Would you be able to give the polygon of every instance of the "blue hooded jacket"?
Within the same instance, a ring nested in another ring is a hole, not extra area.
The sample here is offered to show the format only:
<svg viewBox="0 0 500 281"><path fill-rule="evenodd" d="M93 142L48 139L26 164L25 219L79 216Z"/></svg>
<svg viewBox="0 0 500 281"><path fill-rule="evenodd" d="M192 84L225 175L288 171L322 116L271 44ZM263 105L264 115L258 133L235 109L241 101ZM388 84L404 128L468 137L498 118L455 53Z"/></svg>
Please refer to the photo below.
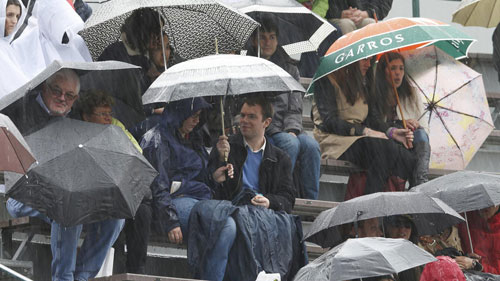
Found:
<svg viewBox="0 0 500 281"><path fill-rule="evenodd" d="M140 142L144 155L159 173L151 187L153 199L154 226L156 231L160 233L165 233L180 225L175 207L172 203L172 199L183 196L191 197L199 200L211 198L214 182L207 167L208 161L208 154L203 145L199 132L200 123L185 139L181 136L179 129L185 120L198 111L211 107L203 98L195 98L172 102L166 106L159 124L145 133ZM181 182L181 187L175 192L170 195L170 189L173 181Z"/></svg>

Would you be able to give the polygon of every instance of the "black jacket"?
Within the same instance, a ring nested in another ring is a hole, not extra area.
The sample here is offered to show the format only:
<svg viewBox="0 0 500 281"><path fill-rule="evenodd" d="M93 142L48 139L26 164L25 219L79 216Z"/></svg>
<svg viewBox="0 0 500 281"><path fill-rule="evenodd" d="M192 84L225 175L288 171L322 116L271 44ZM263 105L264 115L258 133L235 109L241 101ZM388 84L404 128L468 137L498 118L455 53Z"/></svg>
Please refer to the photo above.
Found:
<svg viewBox="0 0 500 281"><path fill-rule="evenodd" d="M357 8L367 12L370 18L375 18L373 13L376 13L377 19L381 20L386 17L390 10L391 9L393 0L329 0L329 9L326 15L326 19L335 18L341 18L341 14L343 10L346 10L350 7Z"/></svg>
<svg viewBox="0 0 500 281"><path fill-rule="evenodd" d="M270 202L270 209L278 211L282 210L288 213L291 212L295 201L296 193L293 183L292 178L291 160L287 154L267 141L266 144L262 161L259 170L259 183L260 191ZM223 200L231 200L241 192L242 188L242 176L243 166L247 157L247 151L244 145L243 137L240 133L230 138L230 152L228 156L228 162L234 165L234 178L227 180L217 188L215 198ZM209 168L213 171L224 164L219 161L219 153L215 146L211 153L210 157Z"/></svg>

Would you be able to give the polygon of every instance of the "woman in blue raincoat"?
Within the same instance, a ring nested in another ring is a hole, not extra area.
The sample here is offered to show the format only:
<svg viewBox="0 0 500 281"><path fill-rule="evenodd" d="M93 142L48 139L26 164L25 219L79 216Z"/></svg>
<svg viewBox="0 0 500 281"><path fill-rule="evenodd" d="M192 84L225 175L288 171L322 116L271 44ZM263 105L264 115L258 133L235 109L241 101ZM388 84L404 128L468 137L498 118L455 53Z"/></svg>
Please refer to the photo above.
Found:
<svg viewBox="0 0 500 281"><path fill-rule="evenodd" d="M211 106L202 98L191 98L170 103L164 110L160 124L148 131L141 140L140 144L143 149L143 154L157 170L159 174L151 186L153 201L153 215L155 220L154 225L160 233L167 232L169 239L172 243L182 243L183 237L187 237L189 213L198 200L212 199L212 189L217 182L225 181L225 173L227 169L230 177L233 173L230 165L219 168L212 175L207 168L209 156L203 145L202 139L199 133L201 112Z"/></svg>

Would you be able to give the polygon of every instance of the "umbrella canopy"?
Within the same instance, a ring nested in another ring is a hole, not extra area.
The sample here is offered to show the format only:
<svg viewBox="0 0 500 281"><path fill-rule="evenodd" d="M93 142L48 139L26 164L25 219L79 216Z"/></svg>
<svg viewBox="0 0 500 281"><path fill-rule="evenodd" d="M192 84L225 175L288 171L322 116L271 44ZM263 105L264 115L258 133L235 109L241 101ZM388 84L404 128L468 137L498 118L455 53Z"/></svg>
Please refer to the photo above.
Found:
<svg viewBox="0 0 500 281"><path fill-rule="evenodd" d="M348 65L362 59L397 49L402 50L421 48L430 45L435 45L442 49L455 58L461 58L466 57L469 47L476 40L461 32L452 26L436 20L423 18L394 18L388 20L369 25L343 36L333 43L322 59L319 67L313 79L313 82L331 73L340 68ZM311 87L307 91L309 92L313 91Z"/></svg>
<svg viewBox="0 0 500 281"><path fill-rule="evenodd" d="M442 200L456 211L460 213L472 211L500 205L500 175L470 171L460 171L440 177L415 187L410 191L422 192Z"/></svg>
<svg viewBox="0 0 500 281"><path fill-rule="evenodd" d="M120 29L126 19L134 11L141 8L151 8L159 12L166 23L165 28L174 49L183 59L191 59L216 53L215 39L218 41L218 50L223 53L228 53L242 48L258 24L253 20L229 7L214 0L113 0L100 5L85 24L85 28L80 33L87 44L93 58L96 59L108 45L117 41L120 36Z"/></svg>
<svg viewBox="0 0 500 281"><path fill-rule="evenodd" d="M425 112L418 121L428 123L431 150L430 167L438 169L463 170L467 165L494 128L489 108L486 94L481 74L454 59L443 51L434 47L430 47L422 49L408 51L401 54L405 57L405 69L418 94L423 96Z"/></svg>
<svg viewBox="0 0 500 281"><path fill-rule="evenodd" d="M279 30L278 41L288 55L293 55L308 52L316 51L323 40L331 33L336 30L334 26L324 19L302 5L295 0L223 0L223 2L235 8L239 11L248 15L257 21L263 16L269 16L273 18L277 24Z"/></svg>
<svg viewBox="0 0 500 281"><path fill-rule="evenodd" d="M453 14L452 22L456 22L465 26L479 26L487 28L496 27L500 21L500 1L494 0L462 0L458 8Z"/></svg>
<svg viewBox="0 0 500 281"><path fill-rule="evenodd" d="M177 64L167 70L157 78L143 96L142 99L144 104L164 102L168 102L192 97L236 95L255 92L283 92L296 91L305 92L304 88L290 75L280 67L267 60L250 56L232 55L228 54L226 55L214 55L187 61Z"/></svg>
<svg viewBox="0 0 500 281"><path fill-rule="evenodd" d="M9 196L36 209L65 226L70 226L113 218L128 218L133 217L145 194L149 191L149 187L157 173L154 169L130 141L121 128L113 125L103 125L66 118L58 118L40 130L25 137L39 163L29 170L26 177L20 179L6 192Z"/></svg>
<svg viewBox="0 0 500 281"><path fill-rule="evenodd" d="M394 274L412 268L436 261L436 259L429 253L415 245L410 241L402 239L376 238L357 238L355 239L349 239L345 242L330 250L301 269L294 278L294 281L316 281L339 280L349 280Z"/></svg>
<svg viewBox="0 0 500 281"><path fill-rule="evenodd" d="M341 242L343 238L337 226L348 223L374 218L396 215L411 214L419 234L424 235L438 233L448 227L464 221L462 217L450 207L440 200L422 193L398 192L379 192L358 197L341 203L337 206L331 209L322 212L314 221L308 233L304 236L307 241L315 243L325 248L334 246Z"/></svg>
<svg viewBox="0 0 500 281"><path fill-rule="evenodd" d="M130 125L142 121L144 117L141 98L141 92L139 78L140 67L127 63L115 61L91 62L63 62L55 60L47 68L28 82L13 92L4 97L0 98L0 110L14 118L11 114L13 112L22 112L25 117L27 113L24 109L24 104L28 95L33 94L36 89L51 76L58 71L62 69L73 69L80 77L80 95L84 95L86 90L92 89L105 91L117 99L113 110L118 113L115 117L124 123L127 128ZM127 110L122 110L125 106Z"/></svg>
<svg viewBox="0 0 500 281"><path fill-rule="evenodd" d="M9 171L22 174L25 174L29 167L36 161L32 155L30 149L22 136L8 116L0 114L0 171Z"/></svg>

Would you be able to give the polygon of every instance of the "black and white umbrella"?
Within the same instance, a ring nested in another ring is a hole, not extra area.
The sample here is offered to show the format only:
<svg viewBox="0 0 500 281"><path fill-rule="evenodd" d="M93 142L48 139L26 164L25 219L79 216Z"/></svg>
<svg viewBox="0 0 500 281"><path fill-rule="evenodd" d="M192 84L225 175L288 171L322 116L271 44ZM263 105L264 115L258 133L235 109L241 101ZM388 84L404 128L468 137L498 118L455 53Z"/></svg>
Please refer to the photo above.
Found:
<svg viewBox="0 0 500 281"><path fill-rule="evenodd" d="M420 235L429 235L439 233L448 227L455 225L464 221L464 220L457 212L440 200L422 193L412 192L380 192L361 196L341 203L337 206L331 209L322 212L314 221L309 231L305 236L305 240L315 243L323 247L332 247L342 242L343 238L338 228L341 224L352 223L369 219L397 215L411 214L413 220Z"/></svg>
<svg viewBox="0 0 500 281"><path fill-rule="evenodd" d="M238 95L257 92L288 92L295 91L304 92L305 90L291 75L275 64L267 60L250 56L233 55L225 54L209 56L183 62L175 65L164 72L157 78L143 96L142 99L144 104L167 102L188 98L204 96L215 96Z"/></svg>
<svg viewBox="0 0 500 281"><path fill-rule="evenodd" d="M301 269L295 276L294 281L308 281L351 280L355 279L395 274L412 268L436 261L432 255L411 242L403 239L375 238L358 238L356 239L349 239L345 242L330 250Z"/></svg>
<svg viewBox="0 0 500 281"><path fill-rule="evenodd" d="M331 33L336 30L334 26L324 19L299 3L295 0L222 0L222 2L227 4L250 16L257 21L262 17L270 17L274 19L279 30L278 41L288 55L293 55L308 52L316 51L323 40Z"/></svg>
<svg viewBox="0 0 500 281"><path fill-rule="evenodd" d="M183 59L192 59L216 53L215 41L218 40L218 48L221 53L229 53L242 48L258 24L249 17L229 7L214 0L112 0L99 6L85 24L85 28L80 33L86 43L93 58L96 59L108 45L117 41L120 37L120 29L127 17L131 15L133 11L143 8L151 8L159 12L165 23L164 27L174 49Z"/></svg>
<svg viewBox="0 0 500 281"><path fill-rule="evenodd" d="M65 226L71 226L86 223L90 223L111 218L128 218L133 217L140 203L149 191L151 183L157 175L156 171L134 146L122 129L113 125L103 125L60 117L45 127L26 137L26 141L30 146L38 162L29 169L26 177L22 177L6 192L9 196L37 210Z"/></svg>

